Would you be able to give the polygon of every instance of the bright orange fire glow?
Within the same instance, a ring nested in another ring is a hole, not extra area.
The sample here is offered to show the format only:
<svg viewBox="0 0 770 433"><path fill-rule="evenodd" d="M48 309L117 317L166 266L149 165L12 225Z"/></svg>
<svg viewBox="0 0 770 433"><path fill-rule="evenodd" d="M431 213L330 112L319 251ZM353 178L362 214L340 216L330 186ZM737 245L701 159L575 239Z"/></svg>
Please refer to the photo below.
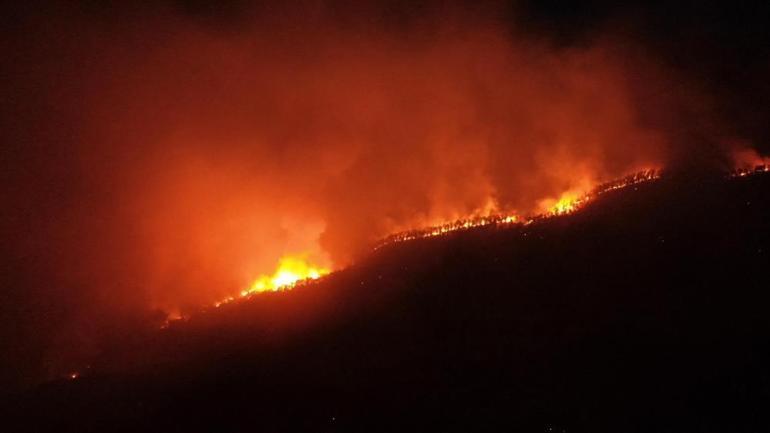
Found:
<svg viewBox="0 0 770 433"><path fill-rule="evenodd" d="M569 214L579 210L595 197L610 191L657 179L660 177L660 170L650 169L638 172L625 177L583 190L578 189L570 190L564 193L557 199L546 199L539 202L542 213L526 218L522 218L515 214L501 214L463 219L418 230L413 230L397 233L385 238L375 246L375 250L390 244L424 238L439 236L453 232L493 225L510 225L517 224L528 225L540 219Z"/></svg>
<svg viewBox="0 0 770 433"><path fill-rule="evenodd" d="M272 292L288 290L305 281L314 280L330 273L330 269L312 264L305 260L305 256L301 255L295 256L290 255L281 258L275 272L271 275L263 275L259 277L247 288L241 291L238 296L230 296L214 304L215 307L262 292Z"/></svg>
<svg viewBox="0 0 770 433"><path fill-rule="evenodd" d="M296 257L288 256L282 258L276 271L272 276L262 276L255 280L249 289L241 290L240 296L246 296L253 293L284 290L290 288L299 281L311 279L317 279L324 275L330 273L329 269L312 265L308 263L301 257Z"/></svg>
<svg viewBox="0 0 770 433"><path fill-rule="evenodd" d="M623 178L601 184L586 191L571 189L561 194L558 198L542 200L539 204L543 210L540 214L524 218L514 214L494 214L449 222L422 229L401 232L386 237L375 246L375 250L391 244L445 235L454 232L489 226L529 225L539 220L570 214L582 209L586 204L605 193L658 179L661 174L659 170L651 169L638 172ZM289 290L300 284L321 278L331 272L330 268L311 263L306 259L307 255L288 255L281 258L274 273L270 275L263 275L256 278L252 284L237 295L229 296L213 304L216 307L263 292L275 292ZM737 169L729 176L740 177L762 172L770 172L770 164L766 164L764 160L757 162L753 160L752 163L762 164L750 169ZM166 327L172 322L187 318L176 311L169 315L162 327ZM73 373L72 379L78 378L78 373Z"/></svg>
<svg viewBox="0 0 770 433"><path fill-rule="evenodd" d="M734 151L732 156L735 169L731 174L732 177L744 177L753 173L766 172L770 172L770 158L761 156L754 150L749 148L745 148Z"/></svg>
<svg viewBox="0 0 770 433"><path fill-rule="evenodd" d="M496 214L498 215L489 215L482 217L476 217L468 219L461 219L454 221L435 225L424 229L420 229L401 232L391 235L385 238L374 248L375 250L385 245L397 242L402 242L417 239L439 236L453 232L463 230L495 224L500 225L508 225L520 222L521 218L516 214L504 215Z"/></svg>
<svg viewBox="0 0 770 433"><path fill-rule="evenodd" d="M453 221L421 229L396 233L385 238L374 247L375 250L391 244L445 235L450 233L488 226L507 226L520 225L525 226L541 220L566 215L578 211L602 194L660 178L661 174L659 170L651 169L638 172L623 178L601 184L588 190L572 189L561 194L558 198L542 200L540 204L543 213L524 218L514 214L494 214ZM286 255L280 259L276 269L272 275L262 275L255 279L252 284L237 295L228 296L212 305L217 307L264 292L275 292L289 290L303 283L318 279L330 273L330 268L309 262L306 255ZM737 169L729 177L742 177L757 173L770 172L770 164L760 164L751 169ZM168 317L161 328L166 328L173 322L188 318L175 310ZM79 373L72 373L67 376L71 379L79 378Z"/></svg>
<svg viewBox="0 0 770 433"><path fill-rule="evenodd" d="M589 196L585 194L581 194L573 191L564 192L558 199L548 199L541 202L541 205L546 209L545 213L552 215L559 215L573 212L589 199Z"/></svg>
<svg viewBox="0 0 770 433"><path fill-rule="evenodd" d="M589 192L583 192L578 189L568 190L557 199L547 199L540 202L543 213L525 219L515 214L491 214L448 222L423 229L413 230L397 233L387 237L375 246L375 250L389 244L417 239L440 236L454 232L492 225L505 226L517 224L527 225L539 219L568 214L577 211L595 196L613 190L659 178L659 172L655 170L646 170L621 179L600 185ZM303 282L315 280L331 272L329 268L309 263L306 259L306 255L289 255L281 258L273 275L261 275L247 288L240 291L239 295L231 295L213 304L217 307L263 292L274 292L288 290ZM170 323L185 318L177 313L169 315L162 327L167 327Z"/></svg>
<svg viewBox="0 0 770 433"><path fill-rule="evenodd" d="M655 170L646 170L615 181L606 183L594 188L590 193L577 190L569 190L556 199L542 200L541 205L545 211L541 214L524 219L515 214L497 214L458 220L422 229L397 233L386 238L377 245L375 249L389 244L417 239L440 236L453 232L492 225L504 226L518 224L528 225L538 219L567 214L577 211L595 196L613 190L659 178L659 172ZM244 289L237 295L229 296L213 304L215 308L262 292L274 292L288 290L303 282L315 280L331 272L329 268L309 263L306 259L306 255L288 255L281 258L273 275L260 275L248 288ZM184 318L180 314L172 313L162 327L167 327L169 323Z"/></svg>

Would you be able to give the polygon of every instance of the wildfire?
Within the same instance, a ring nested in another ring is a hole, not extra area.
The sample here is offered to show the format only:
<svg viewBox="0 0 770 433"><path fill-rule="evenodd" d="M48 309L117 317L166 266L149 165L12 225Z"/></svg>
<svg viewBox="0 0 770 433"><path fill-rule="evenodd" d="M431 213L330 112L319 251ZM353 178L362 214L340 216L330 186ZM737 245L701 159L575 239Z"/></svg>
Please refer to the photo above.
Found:
<svg viewBox="0 0 770 433"><path fill-rule="evenodd" d="M770 164L761 164L763 165L758 165L753 169L746 168L738 169L732 172L730 176L733 177L745 177L750 175L756 173L770 172Z"/></svg>
<svg viewBox="0 0 770 433"><path fill-rule="evenodd" d="M742 148L734 151L732 155L734 169L730 176L733 177L744 177L754 173L770 172L770 157L762 157L756 150L749 148Z"/></svg>
<svg viewBox="0 0 770 433"><path fill-rule="evenodd" d="M174 309L167 313L167 317L161 325L161 330L169 327L171 323L175 322L179 320L186 319L187 317L182 315L179 309Z"/></svg>
<svg viewBox="0 0 770 433"><path fill-rule="evenodd" d="M452 232L493 225L501 226L519 224L527 225L539 219L568 214L578 210L594 197L609 191L656 179L661 175L655 170L647 170L598 186L590 192L581 192L577 190L571 190L564 193L557 199L544 200L541 204L546 209L542 214L523 219L515 214L497 214L458 220L438 225L421 230L413 230L394 234L386 238L377 245L375 249L393 243L444 235ZM331 272L329 268L310 264L304 255L291 255L281 258L273 275L261 275L248 288L244 289L237 295L231 295L213 304L216 307L263 292L274 292L288 290L304 282L315 280ZM171 322L184 318L177 314L167 318L164 328Z"/></svg>
<svg viewBox="0 0 770 433"><path fill-rule="evenodd" d="M528 225L538 221L568 214L578 211L591 201L602 194L660 178L660 170L646 170L595 187L589 191L569 190L557 198L541 201L542 213L524 218L514 214L497 214L458 220L419 230L413 230L397 233L385 238L375 246L375 250L390 244L425 238L440 236L454 232L489 226ZM303 283L318 279L332 272L329 268L313 264L306 260L306 255L287 255L280 259L276 269L272 275L264 275L257 277L248 288L242 290L236 295L229 296L213 304L215 308L248 297L258 293L289 290ZM740 168L730 173L728 177L741 177L770 172L770 164L763 162L751 168ZM171 323L188 318L177 311L173 311L161 327L166 329ZM67 375L69 379L77 379L80 374L76 372Z"/></svg>
<svg viewBox="0 0 770 433"><path fill-rule="evenodd" d="M317 279L329 273L330 269L323 267L310 264L306 261L304 256L284 256L280 260L276 271L271 275L263 275L259 277L247 288L243 290L236 296L230 296L214 304L215 308L241 298L245 298L257 293L273 291L272 292L288 290L303 282Z"/></svg>
<svg viewBox="0 0 770 433"><path fill-rule="evenodd" d="M397 233L387 237L374 248L377 249L388 244L430 237L440 236L451 232L485 226L493 224L502 225L514 224L520 222L520 217L514 214L508 215L501 215L490 215L463 220L458 220L430 227L423 230L413 230Z"/></svg>
<svg viewBox="0 0 770 433"><path fill-rule="evenodd" d="M223 305L264 292L275 292L289 290L308 281L316 280L332 272L329 268L312 264L306 260L306 255L288 255L281 258L274 273L270 275L261 275L247 288L242 290L236 295L228 296L214 303L213 307L218 308ZM188 316L183 315L177 310L173 310L167 317L160 328L165 329L175 322L188 319Z"/></svg>
<svg viewBox="0 0 770 433"><path fill-rule="evenodd" d="M522 218L516 214L502 215L492 215L464 220L459 220L419 230L413 230L394 234L383 239L373 248L376 250L390 244L418 239L438 236L453 232L480 227L496 225L509 225L518 224L527 225L541 219L573 213L584 206L595 197L610 191L657 179L661 176L659 170L649 169L612 181L600 185L587 191L571 190L564 193L557 199L547 199L540 202L543 213L526 218Z"/></svg>
<svg viewBox="0 0 770 433"><path fill-rule="evenodd" d="M574 212L589 200L590 200L590 195L573 191L569 191L562 194L560 198L556 199L549 199L541 201L541 207L546 208L545 215L560 215Z"/></svg>
<svg viewBox="0 0 770 433"><path fill-rule="evenodd" d="M655 180L661 177L661 171L652 169L643 171L599 185L589 191L569 190L557 198L541 201L542 213L524 218L514 214L497 214L458 220L419 230L412 230L394 234L387 237L375 246L375 250L390 244L425 238L440 236L454 232L489 226L529 225L535 222L576 212L597 197L608 192ZM276 269L272 275L264 275L257 277L249 287L240 291L237 295L229 296L213 304L217 307L264 292L275 292L289 290L303 283L318 279L332 272L329 268L313 264L306 260L306 255L287 255L280 259ZM739 168L729 174L728 177L741 177L770 172L770 165L767 160L763 160L751 168ZM161 327L166 328L173 322L189 318L174 310ZM80 372L71 372L65 376L71 380L79 379Z"/></svg>
<svg viewBox="0 0 770 433"><path fill-rule="evenodd" d="M730 177L744 177L756 173L770 172L770 158L760 156L752 150L734 154L735 164L736 168L731 172Z"/></svg>
<svg viewBox="0 0 770 433"><path fill-rule="evenodd" d="M317 279L331 271L322 267L316 267L307 263L303 258L287 256L281 259L277 271L271 276L261 276L253 283L249 289L241 291L240 296L248 296L249 294L267 291L275 291L284 290L291 287L299 281L311 279Z"/></svg>

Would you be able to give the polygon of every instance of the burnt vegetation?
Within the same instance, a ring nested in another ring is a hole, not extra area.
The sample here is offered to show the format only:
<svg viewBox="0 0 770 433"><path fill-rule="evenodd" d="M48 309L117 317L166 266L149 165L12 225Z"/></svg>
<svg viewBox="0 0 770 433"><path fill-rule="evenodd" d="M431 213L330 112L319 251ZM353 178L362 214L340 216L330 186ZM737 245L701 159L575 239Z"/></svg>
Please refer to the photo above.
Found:
<svg viewBox="0 0 770 433"><path fill-rule="evenodd" d="M770 325L768 283L770 279L770 173L728 179L663 178L603 194L578 212L526 225L488 226L382 247L349 269L285 293L262 295L174 323L165 330L122 336L76 379L53 382L6 399L4 416L20 431L157 431L161 432L321 431L518 431L522 432L761 431L770 427Z"/></svg>

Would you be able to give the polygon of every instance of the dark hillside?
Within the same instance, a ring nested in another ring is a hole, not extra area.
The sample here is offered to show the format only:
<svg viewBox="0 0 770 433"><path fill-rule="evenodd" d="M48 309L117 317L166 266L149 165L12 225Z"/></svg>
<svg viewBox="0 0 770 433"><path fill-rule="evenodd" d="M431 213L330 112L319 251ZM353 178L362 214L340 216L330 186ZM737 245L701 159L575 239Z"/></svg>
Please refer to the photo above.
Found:
<svg viewBox="0 0 770 433"><path fill-rule="evenodd" d="M384 247L351 268L287 293L259 296L247 302L232 304L147 336L116 341L81 379L48 384L8 400L5 415L20 431L141 432L406 431L633 432L637 431L754 432L770 429L770 174L727 180L664 179L605 194L575 214L511 228L484 228Z"/></svg>

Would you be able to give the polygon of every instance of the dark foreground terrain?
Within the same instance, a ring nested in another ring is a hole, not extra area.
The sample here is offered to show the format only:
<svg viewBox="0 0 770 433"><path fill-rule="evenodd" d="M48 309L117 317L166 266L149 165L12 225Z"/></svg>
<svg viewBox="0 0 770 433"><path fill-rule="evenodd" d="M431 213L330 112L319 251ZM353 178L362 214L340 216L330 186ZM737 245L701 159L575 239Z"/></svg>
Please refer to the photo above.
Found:
<svg viewBox="0 0 770 433"><path fill-rule="evenodd" d="M4 405L3 431L60 432L250 432L399 431L622 432L770 432L770 174L737 179L687 180L666 179L606 194L579 213L522 227L481 229L387 247L319 283L225 307L144 337L115 342L81 379L46 384L11 398Z"/></svg>

